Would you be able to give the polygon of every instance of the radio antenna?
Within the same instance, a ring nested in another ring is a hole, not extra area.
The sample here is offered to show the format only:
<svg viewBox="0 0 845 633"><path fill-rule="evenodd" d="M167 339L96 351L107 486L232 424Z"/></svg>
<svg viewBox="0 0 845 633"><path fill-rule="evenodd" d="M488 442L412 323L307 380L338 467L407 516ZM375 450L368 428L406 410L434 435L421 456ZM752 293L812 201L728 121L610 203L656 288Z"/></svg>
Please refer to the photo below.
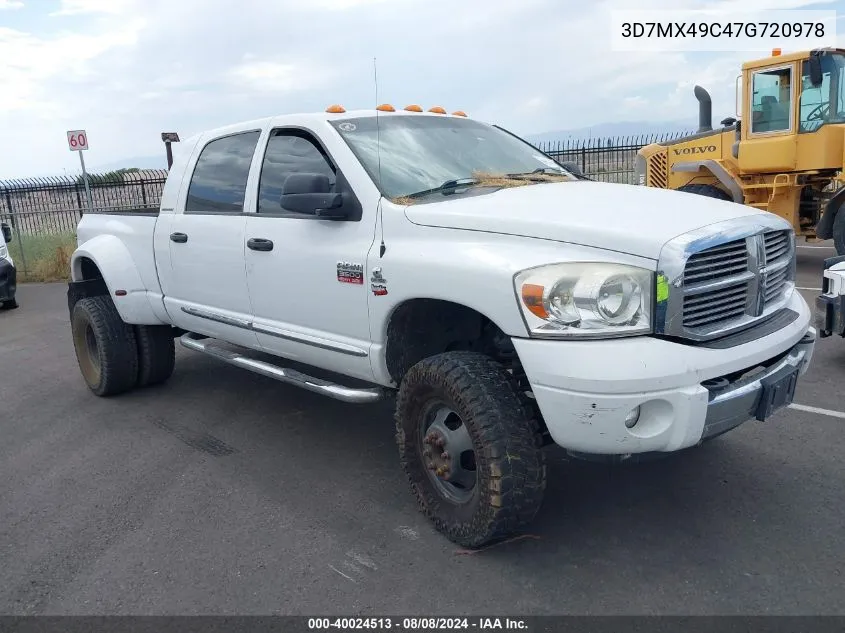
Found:
<svg viewBox="0 0 845 633"><path fill-rule="evenodd" d="M383 210L381 198L382 183L381 172L380 149L380 131L378 91L377 58L374 56L373 63L374 83L376 115L377 139L377 164L378 180L380 195L378 206L379 226L381 236L380 249L380 258L384 256L386 249L384 240L383 219Z"/></svg>
<svg viewBox="0 0 845 633"><path fill-rule="evenodd" d="M377 63L377 58L374 56L373 62L374 80L374 84L376 107L377 140L377 157L378 173L379 185L381 189L381 174L380 151L380 132L379 117L378 86Z"/></svg>

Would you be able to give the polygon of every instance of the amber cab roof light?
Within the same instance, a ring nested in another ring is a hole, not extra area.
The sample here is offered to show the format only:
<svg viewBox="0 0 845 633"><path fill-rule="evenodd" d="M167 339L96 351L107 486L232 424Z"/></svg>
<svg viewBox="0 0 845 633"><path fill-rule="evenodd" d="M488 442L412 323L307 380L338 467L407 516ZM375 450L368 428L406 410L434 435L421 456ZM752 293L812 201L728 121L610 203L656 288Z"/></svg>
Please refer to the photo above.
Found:
<svg viewBox="0 0 845 633"><path fill-rule="evenodd" d="M391 112L395 112L395 109L392 105L388 104L383 104L378 106L377 106L376 110L378 111Z"/></svg>
<svg viewBox="0 0 845 633"><path fill-rule="evenodd" d="M772 56L780 56L782 52L781 48L774 48L772 51Z"/></svg>
<svg viewBox="0 0 845 633"><path fill-rule="evenodd" d="M326 110L327 113L345 113L346 111L344 107L340 105L334 104L336 105L330 105Z"/></svg>
<svg viewBox="0 0 845 633"><path fill-rule="evenodd" d="M413 104L405 107L404 110L414 112L423 112L423 111L422 107L418 105Z"/></svg>
<svg viewBox="0 0 845 633"><path fill-rule="evenodd" d="M429 109L429 112L439 114L446 114L446 110L440 106L436 106Z"/></svg>

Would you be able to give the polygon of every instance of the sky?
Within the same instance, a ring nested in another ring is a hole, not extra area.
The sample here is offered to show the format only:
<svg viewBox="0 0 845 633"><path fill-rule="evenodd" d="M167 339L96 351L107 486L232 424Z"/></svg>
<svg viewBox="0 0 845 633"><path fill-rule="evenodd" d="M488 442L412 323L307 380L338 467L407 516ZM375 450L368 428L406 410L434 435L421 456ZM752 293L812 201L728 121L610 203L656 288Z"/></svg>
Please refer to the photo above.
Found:
<svg viewBox="0 0 845 633"><path fill-rule="evenodd" d="M764 56L745 52L699 53L648 53L612 52L608 20L611 10L664 8L665 0L179 0L0 0L0 155L0 179L79 172L79 158L67 148L66 130L87 129L90 148L84 157L90 169L132 157L165 155L160 132L177 131L183 138L203 130L238 121L277 114L321 110L336 102L350 109L375 106L374 57L377 65L378 101L402 107L410 103L464 110L472 117L499 124L523 135L586 127L614 121L696 121L697 104L691 91L701 83L713 95L714 117L734 114L736 76L743 61ZM834 9L845 13L845 1L743 0L742 9ZM673 9L722 7L737 0L672 0Z"/></svg>

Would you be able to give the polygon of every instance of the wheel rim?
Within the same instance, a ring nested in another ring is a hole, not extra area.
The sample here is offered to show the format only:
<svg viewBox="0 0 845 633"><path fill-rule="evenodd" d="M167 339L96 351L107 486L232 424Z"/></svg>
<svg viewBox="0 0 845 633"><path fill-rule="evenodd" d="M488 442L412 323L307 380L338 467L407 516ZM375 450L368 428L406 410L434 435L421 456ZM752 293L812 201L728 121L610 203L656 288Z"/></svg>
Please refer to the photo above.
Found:
<svg viewBox="0 0 845 633"><path fill-rule="evenodd" d="M441 495L450 501L459 504L467 502L472 496L477 482L476 458L469 432L462 418L450 407L442 403L437 403L429 408L420 429L420 457L430 479Z"/></svg>
<svg viewBox="0 0 845 633"><path fill-rule="evenodd" d="M99 383L101 369L99 355L99 348L95 333L89 323L85 323L80 327L76 329L76 347L78 351L78 358L81 371L88 384L95 385Z"/></svg>

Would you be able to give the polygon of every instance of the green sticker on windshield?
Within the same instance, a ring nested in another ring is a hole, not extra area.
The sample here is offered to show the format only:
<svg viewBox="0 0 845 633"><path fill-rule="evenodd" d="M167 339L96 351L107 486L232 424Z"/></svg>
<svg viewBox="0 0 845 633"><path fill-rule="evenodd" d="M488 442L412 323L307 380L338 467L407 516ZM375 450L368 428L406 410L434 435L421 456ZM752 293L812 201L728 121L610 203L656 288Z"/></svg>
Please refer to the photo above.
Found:
<svg viewBox="0 0 845 633"><path fill-rule="evenodd" d="M668 280L664 274L658 274L657 279L656 298L658 303L660 303L668 300L669 294L669 285Z"/></svg>

